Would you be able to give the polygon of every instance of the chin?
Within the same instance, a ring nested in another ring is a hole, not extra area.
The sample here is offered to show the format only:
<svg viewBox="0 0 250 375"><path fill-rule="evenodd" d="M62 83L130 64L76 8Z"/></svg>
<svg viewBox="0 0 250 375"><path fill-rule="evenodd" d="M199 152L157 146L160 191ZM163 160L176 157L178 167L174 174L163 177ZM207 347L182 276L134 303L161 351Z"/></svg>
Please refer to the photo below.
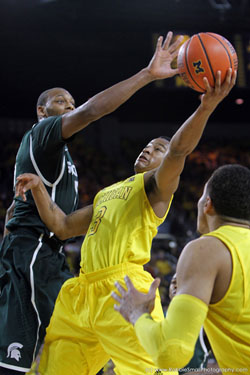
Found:
<svg viewBox="0 0 250 375"><path fill-rule="evenodd" d="M134 170L136 174L139 173L145 172L144 171L143 166L142 168L139 164L135 164L137 165L134 165Z"/></svg>

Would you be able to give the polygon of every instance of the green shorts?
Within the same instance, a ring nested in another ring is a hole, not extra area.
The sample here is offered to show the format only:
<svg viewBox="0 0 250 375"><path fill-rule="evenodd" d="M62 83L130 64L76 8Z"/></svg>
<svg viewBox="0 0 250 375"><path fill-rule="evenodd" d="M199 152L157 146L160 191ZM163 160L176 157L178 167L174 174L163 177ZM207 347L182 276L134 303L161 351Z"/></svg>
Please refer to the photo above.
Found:
<svg viewBox="0 0 250 375"><path fill-rule="evenodd" d="M25 372L29 370L34 359L44 339L46 327L48 326L56 298L63 283L72 276L66 263L64 254L61 251L61 244L27 229L18 229L5 237L0 249L0 361L0 367Z"/></svg>
<svg viewBox="0 0 250 375"><path fill-rule="evenodd" d="M192 358L188 364L183 369L179 370L179 375L184 374L187 372L193 372L194 374L200 370L207 368L207 366L208 358L210 354L210 350L206 345L205 341L204 340L204 331L202 326L199 336L199 337L196 343L195 348L194 354Z"/></svg>

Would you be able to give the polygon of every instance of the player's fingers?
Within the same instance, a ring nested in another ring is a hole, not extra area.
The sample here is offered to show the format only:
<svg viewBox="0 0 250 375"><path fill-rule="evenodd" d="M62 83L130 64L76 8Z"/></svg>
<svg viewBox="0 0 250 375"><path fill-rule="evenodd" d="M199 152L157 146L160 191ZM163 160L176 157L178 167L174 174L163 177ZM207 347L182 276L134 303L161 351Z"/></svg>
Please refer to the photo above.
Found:
<svg viewBox="0 0 250 375"><path fill-rule="evenodd" d="M232 70L231 68L227 70L227 73L225 79L223 83L224 86L230 86L232 81Z"/></svg>
<svg viewBox="0 0 250 375"><path fill-rule="evenodd" d="M235 85L237 77L237 71L234 71L232 75L232 85Z"/></svg>
<svg viewBox="0 0 250 375"><path fill-rule="evenodd" d="M115 303L114 308L115 310L119 312L120 312L120 305L116 305Z"/></svg>
<svg viewBox="0 0 250 375"><path fill-rule="evenodd" d="M164 37L160 36L157 41L156 48L156 52L160 50L162 47L163 38Z"/></svg>
<svg viewBox="0 0 250 375"><path fill-rule="evenodd" d="M15 186L15 195L18 196L22 194L23 187L20 182L17 182Z"/></svg>
<svg viewBox="0 0 250 375"><path fill-rule="evenodd" d="M173 32L171 31L170 30L167 34L166 38L165 39L162 47L164 50L168 49L169 46L173 36Z"/></svg>
<svg viewBox="0 0 250 375"><path fill-rule="evenodd" d="M113 291L111 294L111 295L117 302L121 303L122 301L121 297L115 292Z"/></svg>
<svg viewBox="0 0 250 375"><path fill-rule="evenodd" d="M219 69L216 74L215 87L215 89L219 89L221 86L221 72Z"/></svg>
<svg viewBox="0 0 250 375"><path fill-rule="evenodd" d="M171 45L170 44L169 51L172 55L174 57L178 55L179 49L184 37L183 36L179 36L175 42Z"/></svg>
<svg viewBox="0 0 250 375"><path fill-rule="evenodd" d="M212 90L212 89L209 83L207 78L205 77L204 76L203 81L205 88L206 93L213 91Z"/></svg>
<svg viewBox="0 0 250 375"><path fill-rule="evenodd" d="M119 284L120 283L116 281L115 284L116 287L119 292L120 293L122 297L124 297L126 293L126 290Z"/></svg>
<svg viewBox="0 0 250 375"><path fill-rule="evenodd" d="M22 201L26 201L26 196L24 192L23 193L23 189L18 189L20 188L16 189L15 196L16 197L20 197L24 200Z"/></svg>
<svg viewBox="0 0 250 375"><path fill-rule="evenodd" d="M127 288L128 292L133 291L131 290L135 290L135 288L132 282L128 276L125 276L124 278Z"/></svg>
<svg viewBox="0 0 250 375"><path fill-rule="evenodd" d="M30 178L30 174L26 173L25 173L23 174L22 174L17 177L17 181L23 181L29 178Z"/></svg>
<svg viewBox="0 0 250 375"><path fill-rule="evenodd" d="M156 291L160 284L160 279L158 278L156 278L152 283L149 290L148 294L150 297L154 297L156 293Z"/></svg>
<svg viewBox="0 0 250 375"><path fill-rule="evenodd" d="M24 193L33 188L34 186L33 182L32 180L28 182L23 185L22 189Z"/></svg>

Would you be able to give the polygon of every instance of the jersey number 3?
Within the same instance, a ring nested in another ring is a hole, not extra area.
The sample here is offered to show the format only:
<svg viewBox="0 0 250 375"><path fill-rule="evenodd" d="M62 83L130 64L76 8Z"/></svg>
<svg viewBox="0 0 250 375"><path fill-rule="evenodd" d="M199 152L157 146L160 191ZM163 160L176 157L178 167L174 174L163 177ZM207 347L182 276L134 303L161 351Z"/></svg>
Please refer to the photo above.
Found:
<svg viewBox="0 0 250 375"><path fill-rule="evenodd" d="M100 208L94 218L93 224L91 225L90 230L88 235L94 235L96 233L99 226L104 216L107 209L107 208L108 207L104 206Z"/></svg>

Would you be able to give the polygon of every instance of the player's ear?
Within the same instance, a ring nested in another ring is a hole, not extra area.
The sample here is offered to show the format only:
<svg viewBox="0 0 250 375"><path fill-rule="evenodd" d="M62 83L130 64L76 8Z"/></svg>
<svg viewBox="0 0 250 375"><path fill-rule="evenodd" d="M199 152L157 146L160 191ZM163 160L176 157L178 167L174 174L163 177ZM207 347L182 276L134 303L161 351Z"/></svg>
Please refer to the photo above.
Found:
<svg viewBox="0 0 250 375"><path fill-rule="evenodd" d="M206 198L206 200L204 206L204 213L208 215L213 216L215 213L214 207L211 199L208 195Z"/></svg>
<svg viewBox="0 0 250 375"><path fill-rule="evenodd" d="M47 117L46 111L45 110L45 106L40 105L38 106L37 107L37 116L39 120L43 118Z"/></svg>

